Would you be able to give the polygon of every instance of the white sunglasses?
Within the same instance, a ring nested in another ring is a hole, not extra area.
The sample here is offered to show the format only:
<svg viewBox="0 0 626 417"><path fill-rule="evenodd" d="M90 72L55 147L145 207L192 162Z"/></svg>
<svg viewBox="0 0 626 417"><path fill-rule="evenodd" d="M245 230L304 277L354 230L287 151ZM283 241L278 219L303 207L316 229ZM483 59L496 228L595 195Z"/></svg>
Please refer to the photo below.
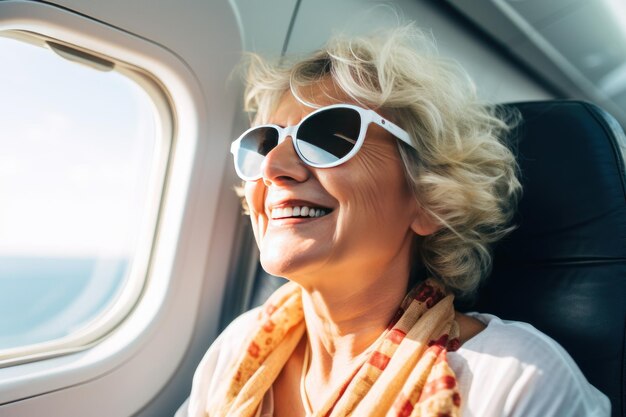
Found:
<svg viewBox="0 0 626 417"><path fill-rule="evenodd" d="M408 133L400 127L371 110L348 104L336 104L320 108L304 117L297 125L284 127L270 124L253 127L247 130L231 144L231 152L234 156L235 169L239 177L246 181L256 181L262 177L262 164L268 153L289 136L291 136L293 145L297 154L304 163L315 168L331 168L346 162L356 154L364 142L368 125L374 122L405 143L414 148Z"/></svg>

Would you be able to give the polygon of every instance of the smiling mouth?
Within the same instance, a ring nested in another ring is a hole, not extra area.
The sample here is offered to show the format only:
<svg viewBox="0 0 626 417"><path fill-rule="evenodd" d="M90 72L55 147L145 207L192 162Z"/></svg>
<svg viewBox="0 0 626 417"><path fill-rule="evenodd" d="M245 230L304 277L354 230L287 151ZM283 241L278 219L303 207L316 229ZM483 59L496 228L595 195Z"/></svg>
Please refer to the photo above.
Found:
<svg viewBox="0 0 626 417"><path fill-rule="evenodd" d="M319 207L299 206L295 206L293 207L287 207L275 208L271 210L271 218L276 220L276 219L299 218L311 218L322 217L328 214L332 211L331 209Z"/></svg>

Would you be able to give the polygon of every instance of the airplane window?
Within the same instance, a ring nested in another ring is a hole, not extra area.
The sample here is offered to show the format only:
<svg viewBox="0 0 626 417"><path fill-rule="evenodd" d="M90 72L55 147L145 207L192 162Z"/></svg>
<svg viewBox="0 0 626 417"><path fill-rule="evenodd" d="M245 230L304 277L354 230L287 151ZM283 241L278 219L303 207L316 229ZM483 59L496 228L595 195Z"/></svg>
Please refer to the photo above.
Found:
<svg viewBox="0 0 626 417"><path fill-rule="evenodd" d="M156 216L155 192L164 173L164 152L160 143L163 123L152 96L135 80L115 68L115 63L51 41L25 42L14 36L0 36L0 55L3 63L0 67L0 265L0 362L21 356L84 346L102 336L121 320L137 300L144 282Z"/></svg>

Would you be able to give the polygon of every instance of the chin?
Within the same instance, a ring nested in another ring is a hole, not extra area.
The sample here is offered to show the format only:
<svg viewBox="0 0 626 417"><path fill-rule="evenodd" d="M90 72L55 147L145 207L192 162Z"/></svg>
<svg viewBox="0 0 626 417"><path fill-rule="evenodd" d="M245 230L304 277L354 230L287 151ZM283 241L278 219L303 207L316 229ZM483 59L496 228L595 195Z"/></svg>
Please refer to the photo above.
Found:
<svg viewBox="0 0 626 417"><path fill-rule="evenodd" d="M299 240L270 238L263 240L260 246L260 261L261 265L266 272L272 275L283 277L289 279L304 275L315 269L315 266L320 264L320 260L324 258L324 254L320 250L319 245L315 245L312 240L307 242Z"/></svg>
<svg viewBox="0 0 626 417"><path fill-rule="evenodd" d="M297 282L302 284L303 277L305 276L307 271L312 271L314 262L307 257L300 256L294 257L284 254L268 253L264 254L262 251L260 258L261 265L266 272L272 275L285 278L291 281ZM280 255L278 256L271 256L273 255Z"/></svg>
<svg viewBox="0 0 626 417"><path fill-rule="evenodd" d="M292 263L284 259L276 259L273 257L264 256L261 253L260 262L262 267L268 274L285 278L290 280L290 276L293 275L294 269L297 270Z"/></svg>

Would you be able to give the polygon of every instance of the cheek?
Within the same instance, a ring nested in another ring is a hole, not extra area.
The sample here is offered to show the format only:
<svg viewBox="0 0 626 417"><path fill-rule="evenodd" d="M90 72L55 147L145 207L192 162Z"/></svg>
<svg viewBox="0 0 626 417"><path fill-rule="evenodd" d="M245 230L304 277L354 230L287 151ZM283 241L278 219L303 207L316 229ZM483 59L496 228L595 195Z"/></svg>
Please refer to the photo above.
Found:
<svg viewBox="0 0 626 417"><path fill-rule="evenodd" d="M244 193L245 198L248 208L254 234L258 244L263 231L267 224L267 220L264 209L265 191L266 188L260 180L255 182L248 182L245 184Z"/></svg>
<svg viewBox="0 0 626 417"><path fill-rule="evenodd" d="M244 194L247 205L249 210L251 214L255 214L263 211L264 197L264 193L265 186L259 180L254 182L246 182L244 186Z"/></svg>
<svg viewBox="0 0 626 417"><path fill-rule="evenodd" d="M375 221L386 222L389 216L396 216L400 207L406 208L408 189L399 157L387 147L379 146L371 146L361 151L358 158L353 159L354 163L350 168L350 174L342 177L347 181L343 188L350 191L351 197L347 200L350 210L356 210L356 214L366 214Z"/></svg>

